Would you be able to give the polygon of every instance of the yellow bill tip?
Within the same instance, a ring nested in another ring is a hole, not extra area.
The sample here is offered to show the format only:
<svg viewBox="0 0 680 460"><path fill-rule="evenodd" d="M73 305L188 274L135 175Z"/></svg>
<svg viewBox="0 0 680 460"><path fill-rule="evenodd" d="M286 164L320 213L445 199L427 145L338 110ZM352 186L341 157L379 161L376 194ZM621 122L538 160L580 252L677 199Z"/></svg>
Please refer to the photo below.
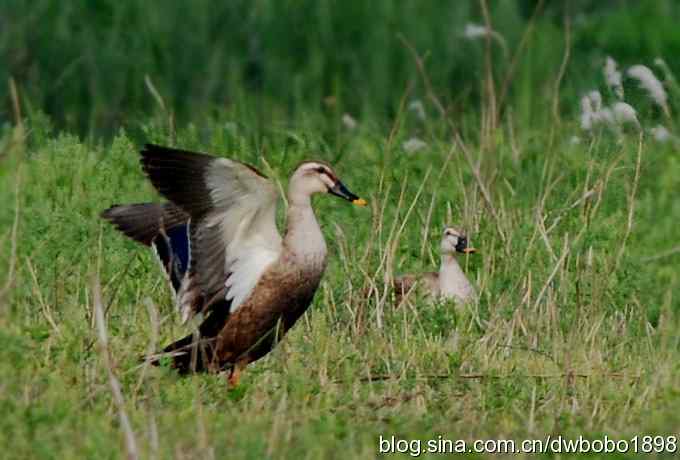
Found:
<svg viewBox="0 0 680 460"><path fill-rule="evenodd" d="M360 198L353 200L352 203L358 206L365 206L367 205L367 201L361 198Z"/></svg>
<svg viewBox="0 0 680 460"><path fill-rule="evenodd" d="M467 254L473 253L475 253L478 251L474 248L466 248L462 251Z"/></svg>

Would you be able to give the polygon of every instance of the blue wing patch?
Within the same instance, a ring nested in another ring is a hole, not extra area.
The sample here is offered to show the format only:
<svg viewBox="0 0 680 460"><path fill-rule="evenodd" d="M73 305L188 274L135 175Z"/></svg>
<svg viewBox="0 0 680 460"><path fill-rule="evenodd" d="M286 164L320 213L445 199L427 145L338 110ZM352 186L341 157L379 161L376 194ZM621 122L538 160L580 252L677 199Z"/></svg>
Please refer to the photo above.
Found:
<svg viewBox="0 0 680 460"><path fill-rule="evenodd" d="M154 239L152 244L165 272L170 279L173 289L177 292L180 287L185 274L189 267L190 255L189 232L189 225L185 224L176 226L165 232L160 232Z"/></svg>

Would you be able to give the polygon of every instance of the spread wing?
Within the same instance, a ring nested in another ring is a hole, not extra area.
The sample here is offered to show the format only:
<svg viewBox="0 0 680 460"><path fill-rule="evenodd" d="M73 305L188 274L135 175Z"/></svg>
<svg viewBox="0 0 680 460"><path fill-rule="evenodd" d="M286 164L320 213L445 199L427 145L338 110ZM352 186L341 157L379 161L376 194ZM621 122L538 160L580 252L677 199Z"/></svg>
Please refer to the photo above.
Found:
<svg viewBox="0 0 680 460"><path fill-rule="evenodd" d="M191 254L190 267L178 297L183 318L187 319L216 300L225 299L231 302L230 311L235 311L247 299L263 273L279 257L281 250L281 237L277 229L275 220L277 193L273 184L263 175L251 166L229 159L148 144L142 152L141 164L150 181L160 193L190 215L190 236Z"/></svg>

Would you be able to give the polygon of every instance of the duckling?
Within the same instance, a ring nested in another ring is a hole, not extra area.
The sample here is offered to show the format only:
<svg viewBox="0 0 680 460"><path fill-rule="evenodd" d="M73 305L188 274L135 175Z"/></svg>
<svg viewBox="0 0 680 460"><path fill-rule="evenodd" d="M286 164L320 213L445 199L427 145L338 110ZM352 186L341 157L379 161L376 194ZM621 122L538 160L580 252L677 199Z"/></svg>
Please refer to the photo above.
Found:
<svg viewBox="0 0 680 460"><path fill-rule="evenodd" d="M304 161L294 170L288 186L287 228L283 237L279 234L275 219L278 194L273 182L252 166L230 159L148 144L141 152L141 166L154 187L169 201L162 204L149 203L112 206L101 214L128 237L154 249L172 286L184 322L200 312L204 318L197 331L165 347L162 353L150 358L155 365L165 356L170 356L172 366L181 373L230 371L228 379L229 387L236 387L244 367L268 354L310 306L326 267L327 247L311 205L311 195L327 192L362 207L367 203L348 190L328 164L320 161Z"/></svg>
<svg viewBox="0 0 680 460"><path fill-rule="evenodd" d="M401 304L404 296L414 288L416 284L423 286L427 293L435 299L454 300L459 303L464 303L472 299L476 296L475 290L460 267L457 258L457 254L474 254L477 250L469 246L467 237L460 229L448 226L444 230L440 246L441 252L441 264L439 272L430 272L415 274L407 274L395 277L393 284L397 305Z"/></svg>

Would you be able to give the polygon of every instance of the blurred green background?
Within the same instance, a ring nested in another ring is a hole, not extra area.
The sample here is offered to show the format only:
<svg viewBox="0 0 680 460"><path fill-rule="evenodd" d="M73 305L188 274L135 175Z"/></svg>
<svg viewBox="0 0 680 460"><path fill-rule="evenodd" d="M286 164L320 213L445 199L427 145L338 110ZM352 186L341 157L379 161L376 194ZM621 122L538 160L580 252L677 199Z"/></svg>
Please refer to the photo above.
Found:
<svg viewBox="0 0 680 460"><path fill-rule="evenodd" d="M7 81L13 76L30 111L47 113L57 126L86 135L109 135L122 126L132 125L160 108L144 81L147 75L180 125L224 112L242 120L243 113L231 113L248 107L252 130L276 122L294 122L308 112L329 109L322 102L332 95L337 113L347 112L380 121L392 114L409 82L418 82L416 65L398 36L402 36L427 58L427 66L436 92L450 104L452 116L479 104L484 50L483 40L468 41L462 36L467 22L481 23L483 17L479 1L407 0L403 1L325 0L138 1L102 0L56 2L49 0L3 0L0 4L0 121L13 119ZM508 100L520 108L535 107L524 116L542 116L540 108L563 57L565 11L570 20L572 53L560 97L570 101L563 110L578 110L573 96L601 82L601 62L608 53L624 66L663 57L677 74L680 62L672 57L680 55L680 9L676 0L546 0L493 0L488 2L493 28L505 37L510 52L506 57L499 46L493 56L499 85L535 11L537 21L516 66Z"/></svg>

